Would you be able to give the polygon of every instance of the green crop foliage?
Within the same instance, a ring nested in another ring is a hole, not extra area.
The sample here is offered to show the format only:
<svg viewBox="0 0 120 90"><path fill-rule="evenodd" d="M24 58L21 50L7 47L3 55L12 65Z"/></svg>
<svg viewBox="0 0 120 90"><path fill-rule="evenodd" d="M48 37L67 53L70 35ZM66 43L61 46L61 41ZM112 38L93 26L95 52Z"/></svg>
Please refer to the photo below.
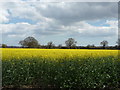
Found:
<svg viewBox="0 0 120 90"><path fill-rule="evenodd" d="M64 55L65 57L58 58L44 57L37 56L29 57L27 56L26 58L24 55L18 58L15 57L5 58L5 54L7 57L7 53L6 55L4 51L3 58L4 57L2 61L2 71L3 87L25 87L30 88L28 87L43 88L52 88L50 87L57 88L71 88L69 89L78 88L110 88L114 89L116 88L120 88L120 59L116 56L111 54L105 53L107 54L106 56L90 57L88 54L88 57L81 57L78 55L77 55L74 57L68 57ZM57 49L55 52L56 52L57 53L52 53L54 57L54 54L58 53ZM18 49L17 55L18 54L21 53ZM26 52L29 56L29 52L24 51L23 53Z"/></svg>

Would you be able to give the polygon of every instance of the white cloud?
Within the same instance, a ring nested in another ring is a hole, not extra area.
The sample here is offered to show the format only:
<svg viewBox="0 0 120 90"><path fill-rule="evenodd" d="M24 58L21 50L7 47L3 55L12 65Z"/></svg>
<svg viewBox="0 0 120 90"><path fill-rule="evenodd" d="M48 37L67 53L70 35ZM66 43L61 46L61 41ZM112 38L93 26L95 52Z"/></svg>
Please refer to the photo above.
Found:
<svg viewBox="0 0 120 90"><path fill-rule="evenodd" d="M116 36L118 32L117 23L117 21L107 21L105 22L111 26L107 27L109 26L94 26L87 23L83 21L82 22L78 22L73 25L69 26L66 26L57 24L56 25L54 21L47 21L49 22L38 23L34 25L28 23L24 23L8 24L1 24L2 30L3 30L2 34L18 36L16 35L36 35L36 34L48 36L46 35L73 35L73 36L75 35L87 37L93 37L91 36L99 37L97 36L102 37L107 37Z"/></svg>
<svg viewBox="0 0 120 90"><path fill-rule="evenodd" d="M5 18L9 19L12 17L22 18L24 19L28 19L39 22L42 21L44 21L49 18L54 19L55 19L59 22L63 24L67 24L71 23L76 22L87 20L93 20L109 18L117 18L118 11L117 10L117 3L85 3L61 3L63 2L58 3L54 3L36 2L30 2L21 1L17 2L3 2L0 4L0 8L1 8L1 6L3 11L8 13L11 16L8 18L7 16L9 15L4 15ZM8 19L7 21L9 21ZM9 13L8 12L9 10Z"/></svg>
<svg viewBox="0 0 120 90"><path fill-rule="evenodd" d="M111 20L107 20L106 23L107 24L108 24L113 27L119 26L118 25L118 21L114 20L115 21Z"/></svg>
<svg viewBox="0 0 120 90"><path fill-rule="evenodd" d="M0 23L5 23L9 21L8 16L9 18L9 14L7 10L4 6L3 4L5 3L0 3Z"/></svg>
<svg viewBox="0 0 120 90"><path fill-rule="evenodd" d="M85 37L110 37L117 36L118 32L117 21L107 21L107 23L111 26L107 27L109 26L94 26L87 23L83 21L81 22L79 22L74 25L69 27L68 30L72 30L70 31L73 36L75 35ZM108 23L109 22L111 23Z"/></svg>
<svg viewBox="0 0 120 90"><path fill-rule="evenodd" d="M0 3L1 12L0 17L0 24L0 32L2 31L3 36L5 36L9 39L10 37L13 38L19 39L21 36L21 38L25 38L27 36L36 36L40 35L43 36L47 36L45 37L52 35L50 36L56 35L60 36L61 35L66 36L70 35L72 36L91 37L107 37L116 36L118 32L117 25L118 22L114 20L110 20L108 19L117 18L117 3L42 3L28 2L20 1L18 2L8 2ZM106 23L103 24L107 24L110 26L97 26L89 24L88 25L88 21L103 20L103 19L107 19ZM25 22L19 21L15 23L11 23L11 21L13 18L20 19L28 19L35 23L34 24L30 24L30 22Z"/></svg>
<svg viewBox="0 0 120 90"><path fill-rule="evenodd" d="M28 35L34 32L30 31L32 30L32 26L28 23L26 23L22 22L24 23L20 23L12 24L14 23L10 24L0 24L0 28L1 26L0 31L0 33L1 31L3 35L7 35L7 36L12 35L16 36L15 35L17 36L18 35L23 35L24 33L24 35L28 34Z"/></svg>

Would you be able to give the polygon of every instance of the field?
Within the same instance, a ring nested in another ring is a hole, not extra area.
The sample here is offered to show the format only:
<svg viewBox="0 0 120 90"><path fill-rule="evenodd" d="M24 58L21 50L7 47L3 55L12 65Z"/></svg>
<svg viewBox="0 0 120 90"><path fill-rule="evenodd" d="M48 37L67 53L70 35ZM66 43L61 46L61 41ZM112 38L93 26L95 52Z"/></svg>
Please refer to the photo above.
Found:
<svg viewBox="0 0 120 90"><path fill-rule="evenodd" d="M36 87L42 88L46 87L51 88L99 88L119 88L120 84L120 60L118 57L118 50L94 50L74 49L2 49L2 71L3 87Z"/></svg>

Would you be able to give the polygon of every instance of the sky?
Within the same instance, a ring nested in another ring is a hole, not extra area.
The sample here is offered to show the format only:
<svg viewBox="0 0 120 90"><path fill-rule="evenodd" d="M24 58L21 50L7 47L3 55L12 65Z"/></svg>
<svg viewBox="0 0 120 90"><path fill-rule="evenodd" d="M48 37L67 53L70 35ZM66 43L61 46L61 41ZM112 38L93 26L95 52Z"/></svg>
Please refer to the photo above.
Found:
<svg viewBox="0 0 120 90"><path fill-rule="evenodd" d="M118 38L118 3L116 2L27 2L24 0L18 1L20 2L0 2L0 33L2 36L2 43L4 43L8 45L14 45L18 46L20 44L18 44L20 40L24 40L26 37L31 36L35 37L39 42L41 45L45 45L50 41L52 41L55 45L59 45L60 44L65 45L65 41L69 38L73 38L77 41L77 45L81 45L81 46L90 44L99 45L101 41L106 40L109 42L109 45L116 45L116 42Z"/></svg>

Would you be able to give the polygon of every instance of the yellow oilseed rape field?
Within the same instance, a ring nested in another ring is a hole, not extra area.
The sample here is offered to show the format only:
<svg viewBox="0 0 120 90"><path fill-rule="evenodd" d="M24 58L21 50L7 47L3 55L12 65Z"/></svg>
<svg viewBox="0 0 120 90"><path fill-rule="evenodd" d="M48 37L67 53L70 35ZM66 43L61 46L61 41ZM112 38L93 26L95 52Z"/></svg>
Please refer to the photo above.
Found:
<svg viewBox="0 0 120 90"><path fill-rule="evenodd" d="M37 88L45 88L43 87L50 88L80 88L108 88L106 89L115 88L120 88L120 66L119 51L117 50L92 50L86 49L34 49L10 48L3 48L1 49L2 53L2 71L3 87L24 87L30 88L28 87Z"/></svg>
<svg viewBox="0 0 120 90"><path fill-rule="evenodd" d="M18 59L26 57L31 58L35 57L48 58L57 59L62 58L66 58L64 57L68 58L79 57L83 58L90 57L96 58L97 57L101 57L112 56L117 57L118 55L118 50L93 50L77 49L11 49L7 48L9 49L2 49L2 56L3 60L7 60L11 58L16 58Z"/></svg>

